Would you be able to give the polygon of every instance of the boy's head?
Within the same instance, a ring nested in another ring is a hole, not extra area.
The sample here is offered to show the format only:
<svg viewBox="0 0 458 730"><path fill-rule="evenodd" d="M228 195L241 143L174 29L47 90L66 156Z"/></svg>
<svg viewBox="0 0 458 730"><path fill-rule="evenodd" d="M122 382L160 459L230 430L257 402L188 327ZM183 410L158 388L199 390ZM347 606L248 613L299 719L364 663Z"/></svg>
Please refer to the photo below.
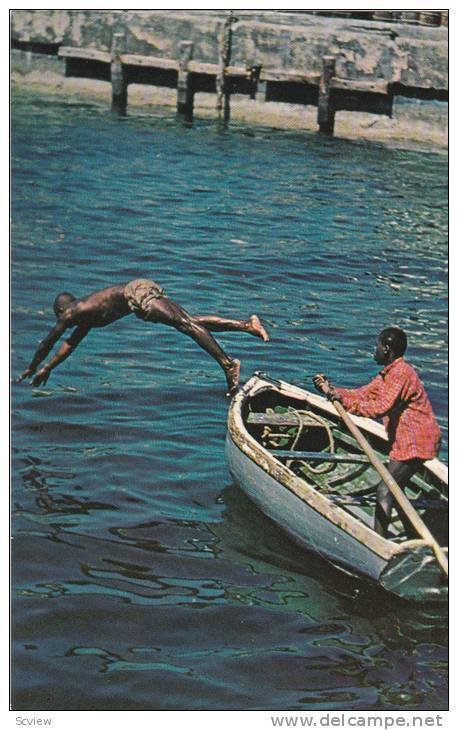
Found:
<svg viewBox="0 0 458 730"><path fill-rule="evenodd" d="M75 301L76 298L71 294L67 292L62 292L56 296L55 301L54 299L53 307L56 318L59 318L61 315L72 301Z"/></svg>
<svg viewBox="0 0 458 730"><path fill-rule="evenodd" d="M383 330L378 337L374 358L378 364L385 365L404 355L407 347L407 337L404 331L397 327L388 327Z"/></svg>

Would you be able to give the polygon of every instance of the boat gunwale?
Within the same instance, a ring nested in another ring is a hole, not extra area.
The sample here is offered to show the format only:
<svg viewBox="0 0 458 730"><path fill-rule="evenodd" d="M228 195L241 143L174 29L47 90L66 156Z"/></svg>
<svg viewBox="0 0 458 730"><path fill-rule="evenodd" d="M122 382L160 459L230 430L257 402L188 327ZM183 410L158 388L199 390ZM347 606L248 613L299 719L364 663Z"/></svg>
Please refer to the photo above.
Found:
<svg viewBox="0 0 458 730"><path fill-rule="evenodd" d="M287 383L286 381L278 380L282 388L282 392L288 392L294 397L304 398L304 394L310 402L324 410L331 415L338 415L331 402L325 398L300 387ZM388 438L386 431L383 425L369 418L348 414L355 424L363 430L387 442ZM444 483L448 485L448 467L436 457L425 461L423 465L435 476ZM246 384L247 385L255 378L262 380L261 376L254 375ZM268 383L269 381L263 381Z"/></svg>
<svg viewBox="0 0 458 730"><path fill-rule="evenodd" d="M247 431L242 415L242 407L248 398L265 390L275 390L283 394L298 398L332 415L337 413L330 402L322 397L283 381L271 381L255 374L251 377L234 397L229 407L228 422L228 432L235 445L260 468L310 507L354 539L386 561L390 561L396 555L428 543L424 540L408 540L401 543L394 543L380 536L357 518L330 501L325 495L321 494L280 462L252 436ZM387 437L383 427L370 419L352 416L353 420L362 428L386 441ZM440 467L445 466L435 458L426 465L434 474L443 480L433 462L437 461Z"/></svg>

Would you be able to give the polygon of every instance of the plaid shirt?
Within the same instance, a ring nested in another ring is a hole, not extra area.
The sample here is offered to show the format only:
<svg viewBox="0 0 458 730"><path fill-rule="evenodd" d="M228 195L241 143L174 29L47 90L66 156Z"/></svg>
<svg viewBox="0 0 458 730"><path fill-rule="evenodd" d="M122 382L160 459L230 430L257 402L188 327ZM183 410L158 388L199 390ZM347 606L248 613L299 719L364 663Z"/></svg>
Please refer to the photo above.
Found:
<svg viewBox="0 0 458 730"><path fill-rule="evenodd" d="M386 366L369 384L356 389L334 388L342 398L343 405L350 413L371 418L382 418L388 435L390 447L390 458L401 461L417 458L425 460L436 457L440 443L440 431L425 390L414 368L401 357Z"/></svg>

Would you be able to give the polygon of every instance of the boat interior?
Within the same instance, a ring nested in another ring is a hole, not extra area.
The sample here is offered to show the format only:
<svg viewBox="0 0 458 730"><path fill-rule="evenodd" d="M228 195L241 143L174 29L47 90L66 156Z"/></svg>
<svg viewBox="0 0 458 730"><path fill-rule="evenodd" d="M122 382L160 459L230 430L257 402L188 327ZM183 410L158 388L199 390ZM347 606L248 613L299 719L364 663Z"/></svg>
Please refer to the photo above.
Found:
<svg viewBox="0 0 458 730"><path fill-rule="evenodd" d="M348 431L336 412L335 417L304 400L289 398L274 388L265 388L244 401L242 416L247 432L276 458L307 484L325 496L331 501L369 526L373 528L376 500L376 488L380 478L355 439ZM441 546L448 546L448 501L447 486L425 466L413 476L404 492ZM388 539L399 542L419 537L409 526L405 527L399 518L395 505ZM365 431L365 436L382 461L387 463L386 440Z"/></svg>

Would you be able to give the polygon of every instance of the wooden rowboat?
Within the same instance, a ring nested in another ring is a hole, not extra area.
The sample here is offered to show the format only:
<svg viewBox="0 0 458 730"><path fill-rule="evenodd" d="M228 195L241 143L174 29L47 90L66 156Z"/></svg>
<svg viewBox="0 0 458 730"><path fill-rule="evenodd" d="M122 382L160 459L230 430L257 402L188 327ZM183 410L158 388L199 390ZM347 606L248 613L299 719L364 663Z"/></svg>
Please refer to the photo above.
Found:
<svg viewBox="0 0 458 730"><path fill-rule="evenodd" d="M388 538L381 537L373 529L376 486L380 478L355 440L346 429L332 404L319 395L256 372L234 397L229 408L226 452L231 473L235 481L252 500L299 545L320 555L338 567L377 582L386 590L410 600L448 600L448 585L430 547L425 540L407 535L395 511ZM448 468L436 458L425 463L407 485L405 493L446 554L448 550ZM382 461L387 461L387 437L382 425L370 419L351 416Z"/></svg>

